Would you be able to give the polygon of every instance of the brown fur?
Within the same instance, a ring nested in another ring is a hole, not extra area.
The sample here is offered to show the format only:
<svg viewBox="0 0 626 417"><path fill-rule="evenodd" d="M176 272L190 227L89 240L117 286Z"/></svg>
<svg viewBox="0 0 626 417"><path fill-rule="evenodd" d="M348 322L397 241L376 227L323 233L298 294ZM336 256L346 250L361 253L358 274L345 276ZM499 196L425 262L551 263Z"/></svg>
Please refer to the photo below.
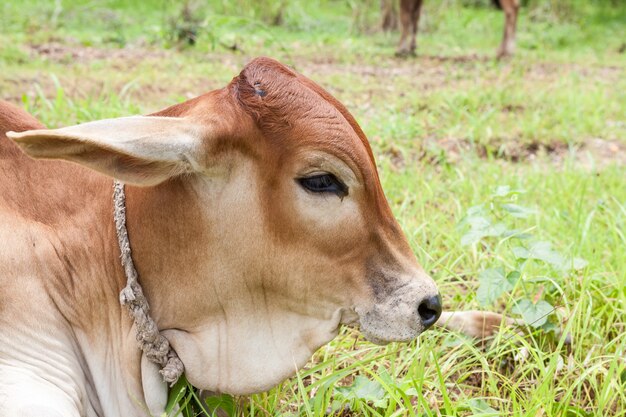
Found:
<svg viewBox="0 0 626 417"><path fill-rule="evenodd" d="M58 306L62 315L73 325L83 328L91 328L95 322L110 317L108 313L117 300L116 292L123 279L121 272L117 267L117 250L114 243L115 234L112 223L107 221L99 225L97 232L101 240L93 240L94 219L109 219L112 208L110 179L76 165L58 161L36 161L23 154L15 144L6 137L6 131L22 131L42 128L41 123L23 111L8 103L0 101L0 177L0 211L19 218L12 227L17 231L28 230L35 256L33 263L49 276L40 283L53 303ZM85 273L106 275L110 280L87 282L82 277ZM99 253L103 262L99 264L90 263L93 253ZM112 306L101 301L104 294L109 295ZM46 236L38 235L37 230L55 232Z"/></svg>

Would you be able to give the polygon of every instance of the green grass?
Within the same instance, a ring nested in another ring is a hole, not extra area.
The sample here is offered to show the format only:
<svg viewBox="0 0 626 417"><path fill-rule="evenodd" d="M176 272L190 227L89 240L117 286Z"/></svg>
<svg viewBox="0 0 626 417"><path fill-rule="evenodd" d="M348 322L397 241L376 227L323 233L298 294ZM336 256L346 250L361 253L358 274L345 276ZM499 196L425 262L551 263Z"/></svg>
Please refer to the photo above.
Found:
<svg viewBox="0 0 626 417"><path fill-rule="evenodd" d="M520 299L543 300L561 308L548 319L564 331L555 333L545 326L520 334L504 328L491 344L481 345L440 330L431 331L413 343L378 347L363 341L356 330L344 329L336 340L318 352L305 370L269 392L235 400L237 416L295 415L434 416L438 415L591 416L626 415L626 178L624 165L626 149L626 53L626 8L614 2L568 0L533 2L521 12L517 57L504 63L493 60L504 20L499 12L486 7L462 7L459 1L426 1L417 59L403 60L392 58L397 36L376 31L378 1L286 1L280 26L273 26L279 2L200 1L191 23L180 20L180 3L149 0L143 2L10 0L0 5L0 97L24 105L48 126L61 126L94 119L149 112L226 84L254 55L269 55L291 65L328 89L351 110L371 140L389 201L422 265L437 279L447 309L489 309L513 314ZM490 219L533 236L529 240L492 235L471 246L460 244L468 229L460 225L471 208L484 203ZM520 271L521 281L490 304L482 306L476 297L482 272L494 268ZM564 258L583 258L588 264L583 269L565 271L542 261L520 261L514 248L545 240ZM177 43L177 30L189 23L198 31L195 47ZM506 202L532 209L522 218L512 216L501 207ZM493 196L500 185L525 192L501 198ZM355 18L355 4L369 7ZM514 359L521 352L528 352L525 360Z"/></svg>

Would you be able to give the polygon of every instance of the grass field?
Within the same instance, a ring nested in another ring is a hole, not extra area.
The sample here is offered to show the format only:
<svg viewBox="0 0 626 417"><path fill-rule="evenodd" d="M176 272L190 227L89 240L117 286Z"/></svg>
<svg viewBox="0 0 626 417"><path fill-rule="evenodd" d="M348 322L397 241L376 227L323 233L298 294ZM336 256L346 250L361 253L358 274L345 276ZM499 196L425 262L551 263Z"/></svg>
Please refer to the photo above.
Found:
<svg viewBox="0 0 626 417"><path fill-rule="evenodd" d="M350 109L370 139L387 196L422 265L438 281L446 310L487 309L522 318L531 324L525 333L504 328L492 342L482 344L436 329L413 343L379 347L364 341L354 329L345 329L335 341L318 352L305 370L267 393L237 399L221 398L224 409L237 416L438 416L626 416L626 4L619 1L532 0L520 13L517 56L503 63L493 60L503 25L501 13L476 1L426 1L417 59L393 58L397 35L378 31L378 0L197 1L184 16L182 3L159 1L6 0L0 7L0 98L23 105L51 128L106 117L147 113L224 85L255 55L273 56L320 83Z"/></svg>

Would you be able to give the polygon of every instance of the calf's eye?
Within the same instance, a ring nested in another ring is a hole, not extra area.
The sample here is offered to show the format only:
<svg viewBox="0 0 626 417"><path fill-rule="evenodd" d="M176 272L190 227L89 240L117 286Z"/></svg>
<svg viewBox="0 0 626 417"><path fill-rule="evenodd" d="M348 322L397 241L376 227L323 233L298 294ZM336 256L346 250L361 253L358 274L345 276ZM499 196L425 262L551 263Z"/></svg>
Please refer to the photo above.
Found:
<svg viewBox="0 0 626 417"><path fill-rule="evenodd" d="M311 192L318 193L332 193L342 198L348 194L348 187L345 185L332 174L319 174L313 176L305 177L297 179L300 185L305 189Z"/></svg>

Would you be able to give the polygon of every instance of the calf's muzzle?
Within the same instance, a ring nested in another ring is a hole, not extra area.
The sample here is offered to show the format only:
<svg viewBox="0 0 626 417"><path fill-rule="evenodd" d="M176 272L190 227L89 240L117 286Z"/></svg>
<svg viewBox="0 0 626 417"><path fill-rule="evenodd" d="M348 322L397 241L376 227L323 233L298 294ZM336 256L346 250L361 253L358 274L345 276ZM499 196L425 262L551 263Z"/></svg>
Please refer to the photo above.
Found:
<svg viewBox="0 0 626 417"><path fill-rule="evenodd" d="M441 315L442 312L441 297L438 293L436 296L427 297L419 304L418 309L418 314L422 322L424 330L428 329L434 325Z"/></svg>

